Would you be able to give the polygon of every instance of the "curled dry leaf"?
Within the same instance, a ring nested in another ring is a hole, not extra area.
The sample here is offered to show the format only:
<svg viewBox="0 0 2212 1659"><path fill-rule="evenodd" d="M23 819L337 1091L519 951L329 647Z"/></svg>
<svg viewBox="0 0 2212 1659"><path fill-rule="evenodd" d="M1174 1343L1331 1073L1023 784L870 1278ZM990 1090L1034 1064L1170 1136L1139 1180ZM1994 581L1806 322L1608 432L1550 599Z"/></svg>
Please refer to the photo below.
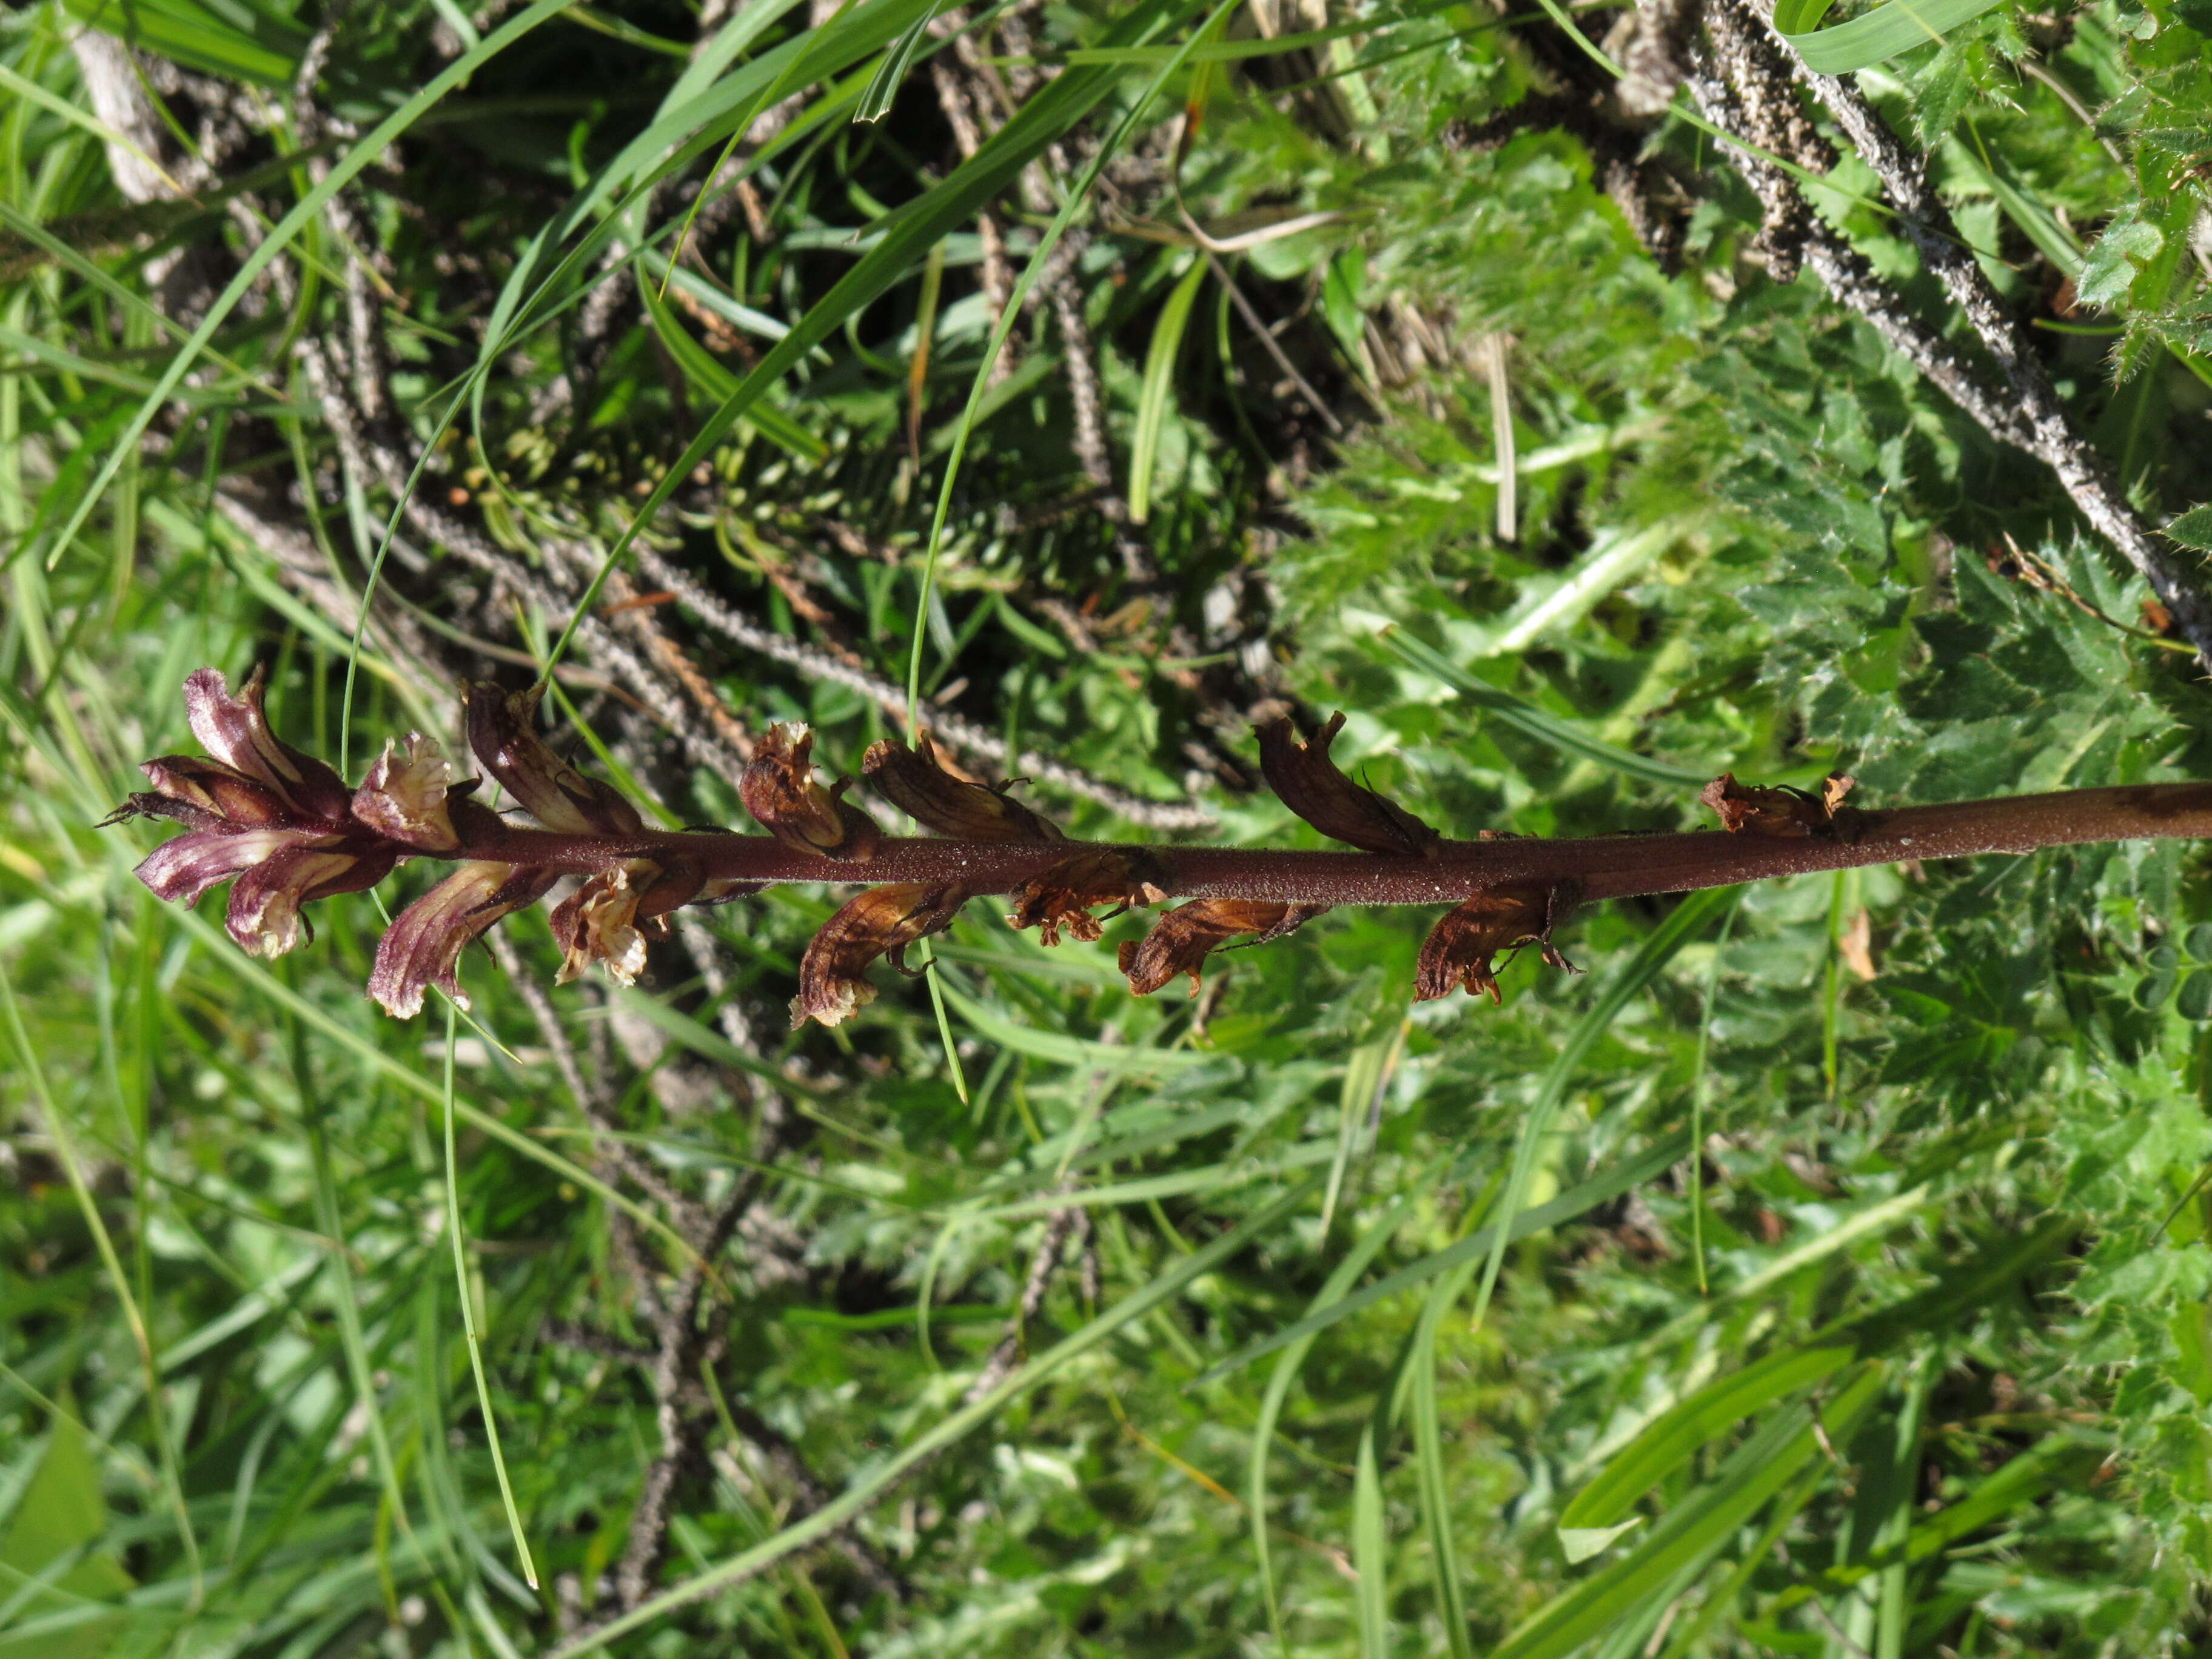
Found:
<svg viewBox="0 0 2212 1659"><path fill-rule="evenodd" d="M1150 995L1180 974L1189 975L1193 996L1200 988L1200 969L1207 955L1229 940L1246 934L1256 935L1252 943L1263 944L1285 935L1329 907L1230 899L1206 899L1191 902L1163 914L1141 942L1124 942L1120 948L1119 963L1135 995Z"/></svg>
<svg viewBox="0 0 2212 1659"><path fill-rule="evenodd" d="M861 862L873 857L881 837L876 825L860 811L838 798L851 781L842 779L833 789L825 789L815 781L811 762L812 732L771 725L739 781L739 795L747 811L780 841L794 850Z"/></svg>
<svg viewBox="0 0 2212 1659"><path fill-rule="evenodd" d="M890 738L872 744L863 758L862 771L878 792L925 827L940 835L957 839L995 842L1052 842L1065 839L1060 830L1008 795L1012 781L989 787L955 776L939 763L930 738L924 734L913 750Z"/></svg>
<svg viewBox="0 0 2212 1659"><path fill-rule="evenodd" d="M1572 883L1512 884L1483 890L1441 918L1425 940L1418 958L1415 995L1417 1001L1443 998L1462 987L1470 994L1488 994L1495 1004L1503 1000L1493 966L1497 953L1528 943L1538 944L1547 963L1571 973L1579 971L1551 944L1552 931L1565 920L1578 896Z"/></svg>
<svg viewBox="0 0 2212 1659"><path fill-rule="evenodd" d="M1818 794L1789 787L1769 787L1742 785L1729 772L1711 782L1700 794L1699 800L1713 811L1728 833L1784 838L1832 836L1848 830L1853 813L1843 802L1856 781L1839 772L1826 776Z"/></svg>
<svg viewBox="0 0 2212 1659"><path fill-rule="evenodd" d="M903 950L920 939L949 927L967 896L957 886L895 884L874 887L859 895L832 916L811 942L799 964L799 993L792 1004L793 1030L810 1018L833 1026L875 1000L876 989L864 976L866 969L878 957L888 956L893 966L903 969Z"/></svg>
<svg viewBox="0 0 2212 1659"><path fill-rule="evenodd" d="M1067 859L1016 887L1012 894L1014 908L1008 919L1016 928L1039 927L1041 944L1056 946L1063 927L1073 939L1088 942L1102 938L1102 921L1133 906L1154 903L1166 897L1167 875L1158 860L1139 850L1122 848L1097 848ZM1090 909L1103 904L1115 907L1106 919L1092 917Z"/></svg>
<svg viewBox="0 0 2212 1659"><path fill-rule="evenodd" d="M588 777L554 754L537 735L532 724L543 688L508 694L495 684L482 682L465 688L465 724L470 747L480 763L544 828L570 834L620 836L638 835L644 824L637 809L612 786Z"/></svg>
<svg viewBox="0 0 2212 1659"><path fill-rule="evenodd" d="M1339 711L1312 740L1300 741L1288 719L1279 719L1257 728L1267 783L1291 811L1326 836L1376 854L1430 856L1441 838L1431 827L1379 794L1352 781L1330 759L1328 749L1346 720Z"/></svg>

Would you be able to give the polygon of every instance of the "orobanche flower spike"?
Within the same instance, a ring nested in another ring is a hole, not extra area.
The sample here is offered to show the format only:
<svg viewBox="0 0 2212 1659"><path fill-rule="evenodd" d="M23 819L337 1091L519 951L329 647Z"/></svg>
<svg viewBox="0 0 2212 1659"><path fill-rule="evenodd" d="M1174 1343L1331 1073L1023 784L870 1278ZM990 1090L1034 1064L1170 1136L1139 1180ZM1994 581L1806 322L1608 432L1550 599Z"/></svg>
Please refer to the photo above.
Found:
<svg viewBox="0 0 2212 1659"><path fill-rule="evenodd" d="M740 782L743 805L769 834L649 829L634 802L556 755L535 730L538 693L475 684L463 690L463 729L477 762L520 808L506 815L475 799L483 779L458 780L434 744L417 733L387 745L356 787L272 734L258 670L235 696L219 672L202 668L185 682L187 720L206 757L161 757L142 766L151 784L105 822L167 817L187 831L155 848L136 872L158 897L189 902L229 880L228 932L247 952L274 957L301 942L307 902L369 887L410 859L451 862L452 872L398 915L378 947L368 990L394 1017L412 1017L433 985L466 1006L456 971L465 949L501 920L572 883L549 915L566 982L594 964L628 984L679 906L720 902L779 882L822 882L864 887L819 932L801 960L793 1021L837 1024L874 1000L870 966L949 927L968 900L1006 894L1012 926L1037 928L1043 944L1100 939L1104 922L1128 909L1181 900L1119 955L1133 991L1145 996L1187 975L1195 994L1207 956L1234 941L1265 945L1338 905L1422 905L1443 910L1419 955L1413 996L1430 1000L1459 989L1500 1000L1497 957L1532 945L1549 965L1574 972L1553 936L1577 905L1845 867L2131 839L2212 837L2212 784L2178 782L1878 810L1844 805L1854 780L1833 773L1818 793L1744 785L1724 773L1698 797L1723 828L1683 834L1455 841L1341 771L1328 752L1345 716L1304 738L1285 719L1257 732L1264 778L1292 813L1355 852L1077 842L997 784L959 775L923 740L874 744L861 763L868 784L932 835L891 837L842 796L853 780L817 778L810 732L772 726Z"/></svg>

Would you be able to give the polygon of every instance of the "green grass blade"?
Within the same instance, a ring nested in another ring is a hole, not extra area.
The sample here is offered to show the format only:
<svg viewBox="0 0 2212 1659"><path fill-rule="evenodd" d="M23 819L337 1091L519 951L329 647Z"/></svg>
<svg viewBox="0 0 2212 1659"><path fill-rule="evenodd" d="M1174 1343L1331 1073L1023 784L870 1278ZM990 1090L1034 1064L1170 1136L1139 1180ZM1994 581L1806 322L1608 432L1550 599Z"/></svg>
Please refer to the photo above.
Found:
<svg viewBox="0 0 2212 1659"><path fill-rule="evenodd" d="M1148 520L1152 481L1166 409L1172 394L1174 376L1186 327L1194 301L1210 268L1204 260L1194 258L1161 308L1149 345L1140 389L1130 462L1128 509L1131 520L1141 524Z"/></svg>
<svg viewBox="0 0 2212 1659"><path fill-rule="evenodd" d="M457 1041L457 1006L448 997L443 1075L442 1116L446 1217L465 1336L486 1438L503 1505L525 1582L533 1592L539 1588L537 1571L509 1479L484 1366L465 1247L458 1188L459 1180L455 1133L455 1054Z"/></svg>
<svg viewBox="0 0 2212 1659"><path fill-rule="evenodd" d="M996 1415L1002 1407L1046 1382L1063 1367L1179 1295L1193 1280L1215 1269L1293 1214L1309 1200L1321 1182L1317 1176L1301 1182L1261 1212L1179 1260L1146 1285L1030 1362L978 1400L945 1418L899 1453L871 1469L835 1499L764 1541L648 1600L638 1607L554 1650L548 1659L574 1659L724 1586L736 1583L842 1528L901 1477Z"/></svg>
<svg viewBox="0 0 2212 1659"><path fill-rule="evenodd" d="M1644 989L1685 945L1737 902L1733 889L1710 889L1686 897L1646 940L1636 956L1607 977L1590 1007L1571 1032L1545 1077L1523 1122L1503 1197L1503 1217L1517 1217L1523 1206L1539 1151L1572 1077L1630 1000ZM1510 1228L1496 1229L1478 1289L1474 1322L1480 1326L1504 1259Z"/></svg>
<svg viewBox="0 0 2212 1659"><path fill-rule="evenodd" d="M50 568L70 545L157 414L179 386L204 349L263 272L322 211L329 201L450 92L515 42L557 14L574 0L537 0L471 51L456 58L334 162L326 175L277 223L247 257L117 438L93 483L84 492L65 523L52 536L45 558Z"/></svg>
<svg viewBox="0 0 2212 1659"><path fill-rule="evenodd" d="M1576 726L1477 678L1403 628L1393 628L1376 635L1376 651L1444 683L1472 704L1564 755L1589 760L1642 781L1702 787L1713 776L1711 770L1680 768L1622 750L1589 735Z"/></svg>
<svg viewBox="0 0 2212 1659"><path fill-rule="evenodd" d="M1370 1417L1359 1438L1355 1477L1353 1517L1353 1563L1356 1577L1355 1593L1362 1659L1389 1659L1390 1642L1387 1581L1387 1544L1376 1446L1377 1425Z"/></svg>
<svg viewBox="0 0 2212 1659"><path fill-rule="evenodd" d="M1774 27L1818 75L1839 76L1866 69L1919 46L1942 41L1948 33L1995 9L2002 0L1886 0L1868 12L1829 29L1820 27L1833 0L1778 0L1774 9Z"/></svg>

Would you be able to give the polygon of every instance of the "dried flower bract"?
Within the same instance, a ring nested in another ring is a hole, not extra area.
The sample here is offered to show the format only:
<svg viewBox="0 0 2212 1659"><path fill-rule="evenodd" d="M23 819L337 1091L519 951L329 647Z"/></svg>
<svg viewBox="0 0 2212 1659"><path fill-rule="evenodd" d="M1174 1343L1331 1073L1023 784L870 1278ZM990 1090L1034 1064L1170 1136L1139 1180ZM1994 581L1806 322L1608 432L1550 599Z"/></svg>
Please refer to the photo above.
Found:
<svg viewBox="0 0 2212 1659"><path fill-rule="evenodd" d="M1311 740L1300 741L1288 719L1277 720L1258 728L1263 772L1268 785L1291 810L1326 836L1376 854L1420 856L1431 855L1441 838L1429 825L1379 794L1351 781L1329 757L1329 748L1346 720L1339 711Z"/></svg>
<svg viewBox="0 0 2212 1659"><path fill-rule="evenodd" d="M747 811L782 843L796 850L850 861L863 861L874 856L880 837L878 829L864 813L839 798L851 781L842 780L830 790L815 782L811 761L812 733L803 727L794 731L780 724L771 726L758 744L739 781L741 799Z"/></svg>
<svg viewBox="0 0 2212 1659"><path fill-rule="evenodd" d="M1481 890L1440 919L1425 941L1417 963L1415 1000L1434 1000L1462 988L1470 994L1488 994L1495 1004L1503 1000L1493 963L1497 954L1531 942L1538 945L1547 964L1571 973L1578 971L1551 943L1552 932L1566 916L1578 896L1572 883L1509 884Z"/></svg>
<svg viewBox="0 0 2212 1659"><path fill-rule="evenodd" d="M588 777L554 754L537 735L532 724L543 688L510 694L493 684L478 683L465 688L465 719L469 745L479 762L538 823L547 829L571 834L623 836L636 835L644 825L637 809L612 786Z"/></svg>
<svg viewBox="0 0 2212 1659"><path fill-rule="evenodd" d="M1194 996L1200 988L1200 969L1208 954L1229 940L1247 934L1257 935L1251 943L1264 944L1285 935L1329 907L1230 899L1207 899L1191 902L1164 913L1141 942L1124 942L1119 949L1119 964L1135 995L1151 995L1180 974L1188 975Z"/></svg>
<svg viewBox="0 0 2212 1659"><path fill-rule="evenodd" d="M872 744L863 758L862 772L879 793L929 830L956 839L994 842L1053 842L1066 838L1058 828L1008 795L1013 781L991 787L957 777L944 768L926 733L913 750L890 738Z"/></svg>
<svg viewBox="0 0 2212 1659"><path fill-rule="evenodd" d="M894 967L903 969L903 950L920 939L949 927L967 896L957 886L895 884L871 888L848 902L825 924L809 945L799 964L799 993L792 1004L793 1030L810 1019L834 1026L875 1000L876 989L864 976L866 969L879 957L888 957Z"/></svg>
<svg viewBox="0 0 2212 1659"><path fill-rule="evenodd" d="M1702 791L1699 800L1714 811L1729 833L1785 838L1838 836L1851 831L1856 814L1843 802L1856 781L1838 771L1826 776L1818 794L1789 787L1768 787L1741 785L1731 773L1724 773Z"/></svg>
<svg viewBox="0 0 2212 1659"><path fill-rule="evenodd" d="M1156 903L1166 897L1167 874L1156 859L1132 849L1097 848L1067 859L1013 889L1010 922L1018 929L1037 927L1043 945L1057 945L1062 929L1076 939L1090 942L1103 937L1102 921L1135 905ZM1093 917L1089 911L1103 904L1115 907L1105 919Z"/></svg>

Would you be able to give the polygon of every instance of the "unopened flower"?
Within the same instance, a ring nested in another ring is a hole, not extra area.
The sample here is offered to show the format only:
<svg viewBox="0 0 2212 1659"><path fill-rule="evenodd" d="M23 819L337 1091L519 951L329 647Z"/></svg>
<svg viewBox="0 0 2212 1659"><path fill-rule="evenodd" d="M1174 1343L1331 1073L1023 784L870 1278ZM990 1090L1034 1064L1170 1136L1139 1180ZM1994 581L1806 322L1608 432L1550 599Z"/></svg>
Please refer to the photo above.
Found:
<svg viewBox="0 0 2212 1659"><path fill-rule="evenodd" d="M571 835L633 836L643 830L642 819L635 807L612 786L588 777L554 754L536 734L532 723L543 687L510 694L492 684L478 683L464 689L465 721L469 744L479 762L543 828Z"/></svg>
<svg viewBox="0 0 2212 1659"><path fill-rule="evenodd" d="M967 895L956 886L895 884L870 888L846 904L819 931L801 958L799 994L791 1005L793 1030L811 1018L826 1025L836 1025L876 999L876 989L864 976L866 969L879 957L888 957L893 966L904 971L903 953L908 945L950 926Z"/></svg>
<svg viewBox="0 0 2212 1659"><path fill-rule="evenodd" d="M368 888L381 879L408 851L350 816L351 793L331 769L276 740L266 720L259 670L234 698L219 671L202 668L185 680L186 713L194 734L214 757L164 757L143 764L154 791L137 793L105 822L113 823L137 817L164 817L185 825L189 832L161 845L134 872L159 898L191 904L221 881L234 880L226 923L233 939L251 954L273 957L295 948L304 927L299 907L313 900Z"/></svg>
<svg viewBox="0 0 2212 1659"><path fill-rule="evenodd" d="M1339 711L1314 738L1301 742L1288 719L1273 720L1258 729L1263 773L1270 787L1294 813L1329 837L1377 854L1428 856L1441 839L1435 830L1385 798L1351 781L1329 757L1328 749L1346 720Z"/></svg>
<svg viewBox="0 0 2212 1659"><path fill-rule="evenodd" d="M963 840L1000 842L1049 842L1065 839L1060 830L1008 795L1012 781L989 787L955 776L939 761L930 738L924 733L912 750L891 738L872 744L863 757L862 771L878 792L925 827L940 835Z"/></svg>
<svg viewBox="0 0 2212 1659"><path fill-rule="evenodd" d="M1013 889L1010 921L1017 929L1038 927L1042 945L1056 945L1063 928L1077 940L1095 941L1103 936L1102 921L1088 913L1099 905L1116 906L1106 920L1135 905L1155 903L1166 897L1167 876L1155 859L1137 849L1097 848L1064 860Z"/></svg>
<svg viewBox="0 0 2212 1659"><path fill-rule="evenodd" d="M795 850L860 862L873 858L881 836L876 824L855 807L839 798L851 780L842 780L828 790L815 781L811 762L812 732L802 727L795 732L778 723L761 739L739 781L739 796L747 811L781 842Z"/></svg>
<svg viewBox="0 0 2212 1659"><path fill-rule="evenodd" d="M391 839L430 853L447 853L462 844L453 825L448 799L474 787L473 779L460 790L453 789L451 768L434 744L417 732L409 735L404 751L390 740L352 798L351 812L356 820Z"/></svg>
<svg viewBox="0 0 2212 1659"><path fill-rule="evenodd" d="M1775 787L1744 786L1728 772L1708 785L1699 796L1700 801L1715 811L1728 833L1790 839L1833 836L1849 828L1854 812L1842 804L1856 781L1838 771L1826 776L1818 794L1785 786Z"/></svg>
<svg viewBox="0 0 2212 1659"><path fill-rule="evenodd" d="M421 1011L427 987L437 985L465 1010L470 1005L459 983L456 972L462 951L505 915L539 900L558 878L557 872L488 861L466 861L399 914L379 945L368 983L369 994L392 1016L407 1019Z"/></svg>
<svg viewBox="0 0 2212 1659"><path fill-rule="evenodd" d="M1328 906L1229 899L1205 899L1190 902L1163 914L1141 942L1123 942L1119 953L1120 965L1135 994L1150 995L1180 974L1188 974L1194 996L1200 988L1201 963L1214 949L1243 934L1255 934L1254 944L1263 944L1285 935L1323 911Z"/></svg>
<svg viewBox="0 0 2212 1659"><path fill-rule="evenodd" d="M1494 1002L1503 1001L1493 965L1496 954L1530 942L1538 945L1547 963L1571 973L1577 971L1551 943L1552 930L1565 918L1577 896L1573 883L1511 884L1482 890L1442 918L1425 941L1417 962L1416 1000L1437 1000L1462 987L1470 994L1487 994Z"/></svg>

